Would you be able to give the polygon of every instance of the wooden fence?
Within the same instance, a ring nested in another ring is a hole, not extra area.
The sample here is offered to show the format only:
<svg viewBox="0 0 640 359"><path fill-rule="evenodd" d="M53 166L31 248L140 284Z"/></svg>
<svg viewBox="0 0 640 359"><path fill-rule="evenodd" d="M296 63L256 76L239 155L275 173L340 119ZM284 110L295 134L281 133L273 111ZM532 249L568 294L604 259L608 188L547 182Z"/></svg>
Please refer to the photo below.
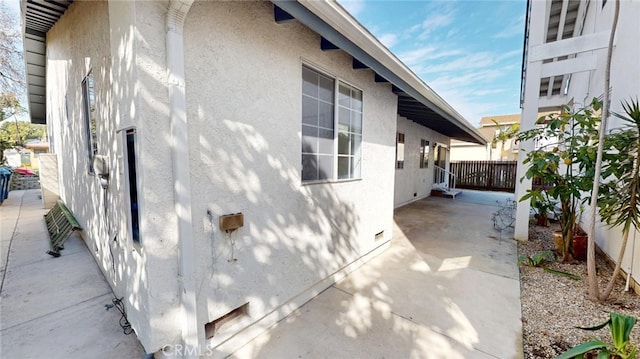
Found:
<svg viewBox="0 0 640 359"><path fill-rule="evenodd" d="M458 161L450 163L450 170L456 177L456 188L494 191L515 192L517 161Z"/></svg>

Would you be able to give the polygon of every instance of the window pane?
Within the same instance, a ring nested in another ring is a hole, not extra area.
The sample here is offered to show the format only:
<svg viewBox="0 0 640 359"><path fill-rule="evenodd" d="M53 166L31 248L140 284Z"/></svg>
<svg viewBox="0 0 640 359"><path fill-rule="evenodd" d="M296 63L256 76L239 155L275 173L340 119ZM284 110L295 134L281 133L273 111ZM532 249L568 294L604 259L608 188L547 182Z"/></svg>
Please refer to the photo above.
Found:
<svg viewBox="0 0 640 359"><path fill-rule="evenodd" d="M350 122L350 111L347 109L340 107L338 111L339 121L339 131L348 131Z"/></svg>
<svg viewBox="0 0 640 359"><path fill-rule="evenodd" d="M308 155L302 154L302 181L316 180L318 177L317 173L318 163L316 155Z"/></svg>
<svg viewBox="0 0 640 359"><path fill-rule="evenodd" d="M349 175L349 157L345 157L342 156L338 157L338 179L346 179L350 178Z"/></svg>
<svg viewBox="0 0 640 359"><path fill-rule="evenodd" d="M333 104L334 100L334 80L322 75L319 75L319 93L318 97L322 100Z"/></svg>
<svg viewBox="0 0 640 359"><path fill-rule="evenodd" d="M404 143L398 143L397 146L397 156L396 154L397 161L404 161Z"/></svg>
<svg viewBox="0 0 640 359"><path fill-rule="evenodd" d="M326 179L333 178L333 155L320 155L318 156L319 162L319 168L318 179Z"/></svg>
<svg viewBox="0 0 640 359"><path fill-rule="evenodd" d="M339 97L338 102L339 100L339 105L349 108L350 106L350 89L346 86L340 83L339 88Z"/></svg>
<svg viewBox="0 0 640 359"><path fill-rule="evenodd" d="M359 156L355 157L352 157L351 163L351 178L360 178L361 176L361 160Z"/></svg>
<svg viewBox="0 0 640 359"><path fill-rule="evenodd" d="M308 124L317 125L318 115L318 101L314 99L307 96L302 96L302 122Z"/></svg>
<svg viewBox="0 0 640 359"><path fill-rule="evenodd" d="M324 154L334 154L334 135L333 130L319 129L318 131L318 140L319 144L317 149L317 153Z"/></svg>
<svg viewBox="0 0 640 359"><path fill-rule="evenodd" d="M362 91L354 89L352 91L352 99L351 104L352 102L351 108L359 112L362 112Z"/></svg>
<svg viewBox="0 0 640 359"><path fill-rule="evenodd" d="M318 145L317 141L318 133L318 128L316 127L307 126L303 125L302 128L302 153L318 153Z"/></svg>
<svg viewBox="0 0 640 359"><path fill-rule="evenodd" d="M305 67L303 67L302 74L303 80L302 93L312 96L316 98L318 97L318 76L316 72Z"/></svg>
<svg viewBox="0 0 640 359"><path fill-rule="evenodd" d="M362 136L353 134L351 136L351 152L350 154L357 157L360 157Z"/></svg>
<svg viewBox="0 0 640 359"><path fill-rule="evenodd" d="M351 115L351 127L350 131L356 133L362 133L362 113L352 112Z"/></svg>
<svg viewBox="0 0 640 359"><path fill-rule="evenodd" d="M329 128L333 129L334 120L333 122L334 114L334 110L333 105L321 102L319 104L318 125L321 127Z"/></svg>
<svg viewBox="0 0 640 359"><path fill-rule="evenodd" d="M346 133L340 132L338 136L338 154L344 154L346 155L350 154L349 151L349 135Z"/></svg>

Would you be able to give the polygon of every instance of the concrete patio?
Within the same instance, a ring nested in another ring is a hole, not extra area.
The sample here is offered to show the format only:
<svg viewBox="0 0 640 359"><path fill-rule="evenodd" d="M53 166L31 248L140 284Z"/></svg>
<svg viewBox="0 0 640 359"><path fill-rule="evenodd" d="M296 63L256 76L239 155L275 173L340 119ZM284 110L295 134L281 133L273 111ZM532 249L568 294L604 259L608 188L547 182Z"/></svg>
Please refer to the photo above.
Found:
<svg viewBox="0 0 640 359"><path fill-rule="evenodd" d="M491 214L497 210L496 200L504 201L510 195L465 191L454 200L442 198L427 198L396 210L392 247L328 289L235 353L219 353L239 358L522 358L522 328L520 318L520 294L516 243L492 228ZM38 190L10 192L10 198L0 206L0 268L3 280L0 296L0 355L4 358L141 358L145 354L134 334L125 337L118 323L121 314L115 309L105 310L105 304L110 304L113 294L83 242L76 233L69 239L60 259L47 255L48 243Z"/></svg>
<svg viewBox="0 0 640 359"><path fill-rule="evenodd" d="M105 305L112 303L113 293L81 238L74 233L65 244L61 257L55 258L45 253L49 249L48 236L43 216L46 212L39 197L40 190L10 191L9 198L0 205L0 274L2 281L0 296L0 358L142 358L145 352L134 334L124 335L119 323L121 316L117 309L106 310Z"/></svg>
<svg viewBox="0 0 640 359"><path fill-rule="evenodd" d="M321 294L234 354L238 358L503 358L523 358L519 277L516 243L492 228L491 214L497 210L497 201L513 198L513 194L487 193L466 190L454 200L430 197L396 210L394 235L391 248Z"/></svg>

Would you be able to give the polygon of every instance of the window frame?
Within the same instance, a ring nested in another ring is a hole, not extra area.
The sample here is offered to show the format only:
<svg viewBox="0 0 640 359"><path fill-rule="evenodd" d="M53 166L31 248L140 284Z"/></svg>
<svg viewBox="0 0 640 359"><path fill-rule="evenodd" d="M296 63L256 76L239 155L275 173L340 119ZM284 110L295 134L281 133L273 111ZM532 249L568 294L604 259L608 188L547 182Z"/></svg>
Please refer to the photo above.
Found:
<svg viewBox="0 0 640 359"><path fill-rule="evenodd" d="M424 139L421 139L421 144L419 156L420 157L420 161L419 168L424 169L428 168L429 157L430 153L429 148L430 142Z"/></svg>
<svg viewBox="0 0 640 359"><path fill-rule="evenodd" d="M135 250L139 252L143 245L142 237L140 233L141 221L140 215L142 206L141 200L140 171L139 165L140 161L139 144L139 130L135 127L128 127L120 130L122 134L124 170L124 174L123 178L126 184L126 191L122 191L126 199L127 209L126 208L127 228L127 233ZM133 173L134 179L131 179L130 155L128 141L131 132L133 136L133 152L134 160L133 169L135 172ZM137 224L134 220L134 214L133 209L134 204L132 200L132 190L136 193L137 213ZM137 226L138 236L134 233Z"/></svg>
<svg viewBox="0 0 640 359"><path fill-rule="evenodd" d="M405 134L401 132L397 131L396 134L396 163L395 168L396 170L400 170L404 169L405 155ZM399 157L400 152L402 152L402 159L399 159L400 155ZM402 146L399 145L402 144Z"/></svg>
<svg viewBox="0 0 640 359"><path fill-rule="evenodd" d="M87 141L88 171L89 174L94 175L93 160L98 151L97 130L96 108L95 85L95 80L90 69L83 79L81 83L83 116L84 118L85 134ZM93 105L93 112L91 109Z"/></svg>
<svg viewBox="0 0 640 359"><path fill-rule="evenodd" d="M364 96L365 91L340 77L332 74L316 65L303 61L301 64L301 72L305 67L310 70L322 76L328 77L333 80L333 116L332 159L332 174L328 178L309 180L304 180L303 165L300 169L301 185L308 185L326 183L357 181L362 180L362 153L364 134L365 113ZM361 95L361 108L360 112L361 116L360 134L360 145L359 154L360 168L358 177L339 178L338 173L338 160L340 157L338 144L340 131L339 128L339 96L340 84L341 84L353 90L359 91ZM303 136L302 129L304 125L302 121L302 102L301 105L301 127L300 142L302 146ZM304 96L302 86L300 89L301 98ZM301 147L301 158L304 153Z"/></svg>

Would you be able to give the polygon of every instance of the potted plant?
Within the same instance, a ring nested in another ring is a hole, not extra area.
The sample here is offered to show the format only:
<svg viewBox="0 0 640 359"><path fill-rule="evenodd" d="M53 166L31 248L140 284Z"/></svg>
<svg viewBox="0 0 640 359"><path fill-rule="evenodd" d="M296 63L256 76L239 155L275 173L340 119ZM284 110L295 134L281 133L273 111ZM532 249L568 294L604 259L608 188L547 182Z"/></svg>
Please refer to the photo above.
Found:
<svg viewBox="0 0 640 359"><path fill-rule="evenodd" d="M574 252L572 247L574 235L579 230L578 221L580 213L580 205L588 200L587 194L593 184L594 168L596 156L596 149L593 145L597 140L599 119L594 113L600 109L601 103L595 98L590 106L574 111L568 106L564 106L562 112L540 117L536 123L538 127L518 133L518 141L533 140L536 146L534 150L527 153L523 163L528 166L525 176L530 179L537 178L541 180L544 186L529 190L520 200L530 199L535 203L546 198L557 201L560 206L559 222L561 231L561 248L560 252L563 262L572 261Z"/></svg>
<svg viewBox="0 0 640 359"><path fill-rule="evenodd" d="M546 191L541 191L535 193L540 195L538 196L531 196L531 206L534 211L534 217L536 220L536 224L540 226L548 226L550 217L555 220L555 204L550 200L546 194Z"/></svg>

